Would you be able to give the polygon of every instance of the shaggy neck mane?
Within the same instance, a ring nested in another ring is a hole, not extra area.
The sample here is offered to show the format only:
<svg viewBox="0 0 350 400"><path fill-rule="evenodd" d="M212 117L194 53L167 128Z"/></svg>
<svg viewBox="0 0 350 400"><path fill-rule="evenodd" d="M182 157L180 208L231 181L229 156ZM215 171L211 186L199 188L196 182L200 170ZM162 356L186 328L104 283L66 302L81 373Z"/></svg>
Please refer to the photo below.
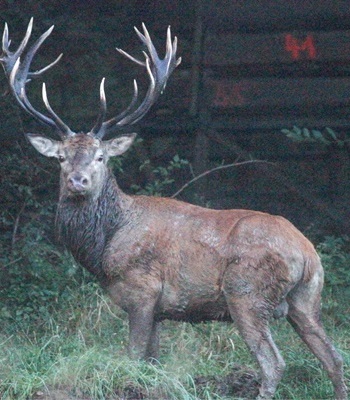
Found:
<svg viewBox="0 0 350 400"><path fill-rule="evenodd" d="M59 242L65 246L72 254L75 259L79 263L102 281L106 278L102 268L102 257L104 250L115 233L123 223L122 214L120 204L122 193L117 184L111 172L109 174L97 199L88 197L67 197L61 195L58 206L56 220L56 227Z"/></svg>

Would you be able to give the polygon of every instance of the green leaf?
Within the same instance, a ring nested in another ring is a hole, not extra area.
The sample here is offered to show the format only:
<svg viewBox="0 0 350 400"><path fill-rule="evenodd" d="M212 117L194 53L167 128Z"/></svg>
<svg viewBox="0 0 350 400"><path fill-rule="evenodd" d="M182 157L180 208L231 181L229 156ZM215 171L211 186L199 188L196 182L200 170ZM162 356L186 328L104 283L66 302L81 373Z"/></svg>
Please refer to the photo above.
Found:
<svg viewBox="0 0 350 400"><path fill-rule="evenodd" d="M307 139L310 139L310 132L308 128L303 128L302 131L303 136Z"/></svg>
<svg viewBox="0 0 350 400"><path fill-rule="evenodd" d="M320 142L326 145L328 145L332 142L331 141L327 139L323 133L317 130L313 130L312 132L315 138L315 140Z"/></svg>
<svg viewBox="0 0 350 400"><path fill-rule="evenodd" d="M281 132L287 135L290 134L291 131L288 129L282 129Z"/></svg>
<svg viewBox="0 0 350 400"><path fill-rule="evenodd" d="M334 141L338 141L338 139L333 129L332 129L328 127L325 128L327 132L334 140Z"/></svg>

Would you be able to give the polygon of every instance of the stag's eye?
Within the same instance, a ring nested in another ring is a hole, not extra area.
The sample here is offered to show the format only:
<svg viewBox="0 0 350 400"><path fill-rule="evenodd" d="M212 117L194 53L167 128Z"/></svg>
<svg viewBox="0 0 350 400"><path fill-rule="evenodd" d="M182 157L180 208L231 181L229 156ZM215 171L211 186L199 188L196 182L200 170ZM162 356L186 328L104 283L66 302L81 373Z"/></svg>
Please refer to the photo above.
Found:
<svg viewBox="0 0 350 400"><path fill-rule="evenodd" d="M59 162L61 163L65 161L65 157L61 155L59 155L58 158Z"/></svg>
<svg viewBox="0 0 350 400"><path fill-rule="evenodd" d="M103 155L100 155L97 159L98 162L102 162L104 158L103 159Z"/></svg>

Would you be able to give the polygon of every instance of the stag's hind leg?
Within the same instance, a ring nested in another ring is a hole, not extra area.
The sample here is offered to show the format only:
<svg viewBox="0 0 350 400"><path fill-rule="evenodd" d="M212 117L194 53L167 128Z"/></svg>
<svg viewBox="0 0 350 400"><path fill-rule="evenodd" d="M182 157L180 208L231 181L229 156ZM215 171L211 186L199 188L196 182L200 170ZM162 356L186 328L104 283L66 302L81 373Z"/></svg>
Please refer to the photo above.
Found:
<svg viewBox="0 0 350 400"><path fill-rule="evenodd" d="M262 380L260 389L258 399L268 399L272 398L281 379L285 368L285 363L279 351L272 338L268 323L268 319L265 315L266 309L262 310L260 306L262 305L261 300L257 300L258 307L253 303L249 297L236 297L230 296L228 303L230 313L241 335L251 352L255 357L261 370L261 376Z"/></svg>
<svg viewBox="0 0 350 400"><path fill-rule="evenodd" d="M289 310L287 318L301 338L320 361L327 372L333 384L335 393L335 398L339 400L347 399L347 389L344 381L343 370L343 361L341 355L338 353L325 332L320 320L321 296L322 285L323 283L322 274L315 274L308 283L302 283L288 295Z"/></svg>
<svg viewBox="0 0 350 400"><path fill-rule="evenodd" d="M272 338L269 326L269 322L276 313L276 308L288 309L280 305L284 303L285 296L289 289L288 270L287 266L278 254L267 253L265 247L248 248L244 254L241 246L241 258L233 265L228 267L224 274L223 289L231 316L238 328L241 335L260 366L262 382L259 391L259 399L266 399L272 398L281 379L285 368L285 363L279 351Z"/></svg>

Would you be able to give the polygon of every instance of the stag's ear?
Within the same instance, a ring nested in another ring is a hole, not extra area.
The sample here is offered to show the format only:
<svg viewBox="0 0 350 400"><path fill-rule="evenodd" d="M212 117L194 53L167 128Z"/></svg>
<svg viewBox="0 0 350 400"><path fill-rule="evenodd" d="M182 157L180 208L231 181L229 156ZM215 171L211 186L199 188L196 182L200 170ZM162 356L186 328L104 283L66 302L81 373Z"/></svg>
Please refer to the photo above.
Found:
<svg viewBox="0 0 350 400"><path fill-rule="evenodd" d="M127 151L134 141L136 137L137 133L133 133L125 135L106 141L103 142L105 149L109 157L117 156L122 154Z"/></svg>
<svg viewBox="0 0 350 400"><path fill-rule="evenodd" d="M36 150L45 156L50 157L58 157L58 152L60 144L60 142L35 134L28 134L26 135L31 144L33 145Z"/></svg>

